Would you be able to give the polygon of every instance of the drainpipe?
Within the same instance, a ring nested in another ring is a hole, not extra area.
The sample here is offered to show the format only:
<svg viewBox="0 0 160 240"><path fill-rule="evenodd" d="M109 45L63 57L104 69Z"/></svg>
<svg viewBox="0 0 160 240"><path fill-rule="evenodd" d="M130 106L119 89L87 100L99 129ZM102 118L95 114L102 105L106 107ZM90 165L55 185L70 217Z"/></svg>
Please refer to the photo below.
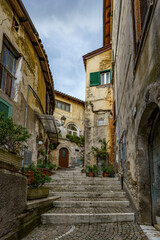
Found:
<svg viewBox="0 0 160 240"><path fill-rule="evenodd" d="M39 97L38 96L31 86L28 84L27 89L27 98L25 108L25 119L24 128L27 129L27 123L28 111L28 107L29 93L30 88L32 92L34 97L36 98L40 105L41 109L44 115L45 113ZM22 159L21 168L23 168L24 162L24 152L25 142L23 142L22 145Z"/></svg>

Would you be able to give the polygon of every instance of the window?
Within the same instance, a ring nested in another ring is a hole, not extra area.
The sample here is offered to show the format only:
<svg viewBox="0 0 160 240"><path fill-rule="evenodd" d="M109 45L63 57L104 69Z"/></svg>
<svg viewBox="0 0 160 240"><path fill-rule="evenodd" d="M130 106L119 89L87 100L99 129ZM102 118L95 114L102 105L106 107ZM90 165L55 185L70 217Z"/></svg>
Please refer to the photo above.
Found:
<svg viewBox="0 0 160 240"><path fill-rule="evenodd" d="M11 105L1 98L0 99L0 114L2 112L8 117L10 117L12 114L12 109Z"/></svg>
<svg viewBox="0 0 160 240"><path fill-rule="evenodd" d="M111 83L111 70L105 70L107 71L103 71L90 73L90 86L96 86L100 85L109 84Z"/></svg>
<svg viewBox="0 0 160 240"><path fill-rule="evenodd" d="M9 97L13 97L13 93L15 77L16 62L16 58L8 48L3 44L1 56L0 71L0 87Z"/></svg>
<svg viewBox="0 0 160 240"><path fill-rule="evenodd" d="M71 135L79 136L79 132L77 128L74 124L69 124L67 128L67 133Z"/></svg>
<svg viewBox="0 0 160 240"><path fill-rule="evenodd" d="M105 119L99 119L98 122L98 126L102 126L105 125Z"/></svg>
<svg viewBox="0 0 160 240"><path fill-rule="evenodd" d="M150 11L152 9L154 2L154 0L131 0L132 4L132 13L133 23L133 27L134 43L135 55L137 54L141 38L142 35L145 27L148 21L150 16L151 16Z"/></svg>
<svg viewBox="0 0 160 240"><path fill-rule="evenodd" d="M100 73L101 85L106 84L110 84L110 72L106 72L104 73Z"/></svg>
<svg viewBox="0 0 160 240"><path fill-rule="evenodd" d="M68 104L64 102L58 100L54 101L56 102L56 107L63 110L70 112L70 104Z"/></svg>

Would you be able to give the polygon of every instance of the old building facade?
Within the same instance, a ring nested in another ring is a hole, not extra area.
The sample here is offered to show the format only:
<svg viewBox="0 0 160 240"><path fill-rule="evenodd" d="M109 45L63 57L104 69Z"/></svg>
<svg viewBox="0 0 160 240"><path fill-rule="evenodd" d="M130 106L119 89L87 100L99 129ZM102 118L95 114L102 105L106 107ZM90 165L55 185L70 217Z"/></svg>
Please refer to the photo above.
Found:
<svg viewBox="0 0 160 240"><path fill-rule="evenodd" d="M84 152L84 140L83 142L84 136L84 105L85 105L84 101L78 99L74 97L68 95L59 91L55 90L55 109L54 116L56 123L59 135L59 144L56 149L51 152L50 157L51 161L58 166L60 166L64 168L73 167L77 165L82 165L82 161ZM76 143L69 140L71 136L77 136L81 142L81 143L76 144Z"/></svg>
<svg viewBox="0 0 160 240"><path fill-rule="evenodd" d="M12 116L14 122L23 126L32 134L28 142L28 149L25 153L25 159L28 163L32 161L36 162L37 158L38 145L38 141L41 140L44 142L49 141L56 141L56 130L53 117L52 117L55 105L53 81L48 62L48 59L40 39L36 30L22 2L15 0L0 0L0 112L4 111L7 116ZM52 127L49 130L49 121ZM46 116L50 114L50 118Z"/></svg>
<svg viewBox="0 0 160 240"><path fill-rule="evenodd" d="M112 74L112 54L111 35L112 17L111 13L112 9L112 5L110 0L105 0L103 10L103 47L85 55L83 57L86 73L86 89L85 122L85 164L97 165L100 166L104 163L108 165L113 163L114 132L113 119L113 91L111 78ZM109 160L102 158L102 159L98 157L92 153L92 147L101 147L101 143L100 140L103 140L104 138L107 144L106 148L110 154Z"/></svg>
<svg viewBox="0 0 160 240"><path fill-rule="evenodd" d="M123 178L123 185L130 198L133 207L136 213L139 223L148 224L160 224L160 152L159 148L160 136L159 118L160 114L160 97L160 33L159 29L160 5L160 1L154 0L153 1L141 0L136 1L132 0L121 1L115 0L113 8L113 33L112 37L114 57L114 84L116 107L116 158L119 163L119 172Z"/></svg>

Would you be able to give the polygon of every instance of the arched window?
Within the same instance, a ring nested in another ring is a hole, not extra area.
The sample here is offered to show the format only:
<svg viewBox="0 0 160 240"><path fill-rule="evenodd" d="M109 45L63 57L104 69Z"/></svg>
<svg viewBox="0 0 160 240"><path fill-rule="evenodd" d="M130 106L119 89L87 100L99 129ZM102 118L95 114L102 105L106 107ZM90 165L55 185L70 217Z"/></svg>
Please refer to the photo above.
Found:
<svg viewBox="0 0 160 240"><path fill-rule="evenodd" d="M73 124L69 124L67 128L67 133L71 135L79 136L79 131L75 125Z"/></svg>

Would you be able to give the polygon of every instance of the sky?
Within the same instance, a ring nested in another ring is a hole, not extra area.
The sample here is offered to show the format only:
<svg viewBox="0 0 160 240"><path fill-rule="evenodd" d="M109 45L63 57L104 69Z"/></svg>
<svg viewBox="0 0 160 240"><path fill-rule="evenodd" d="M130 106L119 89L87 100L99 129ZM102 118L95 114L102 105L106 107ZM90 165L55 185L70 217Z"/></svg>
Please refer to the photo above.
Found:
<svg viewBox="0 0 160 240"><path fill-rule="evenodd" d="M85 71L82 56L92 51L102 47L102 31L103 25L102 21L103 7L103 0L23 0L23 2L32 20L32 21L38 32L48 56L50 67L53 77L55 89L80 99L85 100Z"/></svg>

